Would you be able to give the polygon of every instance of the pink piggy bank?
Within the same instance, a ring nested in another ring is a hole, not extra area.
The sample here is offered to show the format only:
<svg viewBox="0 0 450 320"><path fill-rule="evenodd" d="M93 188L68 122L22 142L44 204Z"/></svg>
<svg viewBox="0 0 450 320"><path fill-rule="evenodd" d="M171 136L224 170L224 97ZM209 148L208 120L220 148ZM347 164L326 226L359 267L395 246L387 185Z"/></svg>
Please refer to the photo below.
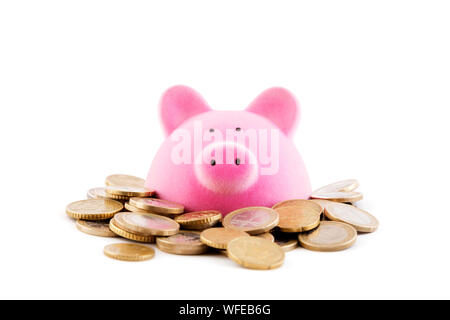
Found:
<svg viewBox="0 0 450 320"><path fill-rule="evenodd" d="M270 88L262 93L243 111L213 111L196 91L184 86L175 86L170 88L163 94L160 104L161 118L167 137L154 158L146 180L146 186L156 191L159 198L184 204L186 211L219 210L224 216L231 211L248 206L263 206L270 207L278 202L290 199L307 199L311 192L310 182L302 159L290 138L300 117L300 108L294 96L284 88Z"/></svg>

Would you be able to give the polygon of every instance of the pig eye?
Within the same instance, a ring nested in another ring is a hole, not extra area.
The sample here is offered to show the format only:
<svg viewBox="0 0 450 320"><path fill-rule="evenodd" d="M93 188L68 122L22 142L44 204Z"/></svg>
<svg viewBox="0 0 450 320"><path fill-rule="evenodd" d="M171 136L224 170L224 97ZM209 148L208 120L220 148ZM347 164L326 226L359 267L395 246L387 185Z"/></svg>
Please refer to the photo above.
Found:
<svg viewBox="0 0 450 320"><path fill-rule="evenodd" d="M241 162L239 158L236 158L235 160L235 164L238 165L240 165Z"/></svg>
<svg viewBox="0 0 450 320"><path fill-rule="evenodd" d="M242 130L241 129L240 127L236 127L236 129L234 129L238 132Z"/></svg>
<svg viewBox="0 0 450 320"><path fill-rule="evenodd" d="M216 162L213 158L210 163L212 165L210 166L215 166L216 164Z"/></svg>
<svg viewBox="0 0 450 320"><path fill-rule="evenodd" d="M209 131L210 132L214 132L214 128L210 128Z"/></svg>

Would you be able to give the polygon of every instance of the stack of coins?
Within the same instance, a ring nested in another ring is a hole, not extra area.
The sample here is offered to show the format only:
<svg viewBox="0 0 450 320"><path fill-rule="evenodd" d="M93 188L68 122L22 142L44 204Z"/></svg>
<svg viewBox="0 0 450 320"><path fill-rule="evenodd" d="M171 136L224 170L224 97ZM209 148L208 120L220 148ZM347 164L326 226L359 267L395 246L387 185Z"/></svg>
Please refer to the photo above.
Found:
<svg viewBox="0 0 450 320"><path fill-rule="evenodd" d="M374 232L378 227L378 220L371 214L355 206L354 202L361 200L363 195L355 190L360 186L356 179L343 180L320 188L312 193L310 199L289 199L276 204L272 208L264 207L250 207L242 208L226 214L224 219L221 212L207 208L203 211L189 212L185 213L183 205L155 197L155 191L145 188L143 179L127 175L120 174L107 176L105 186L88 190L88 199L74 202L67 206L66 213L76 221L77 228L84 233L105 237L120 237L140 243L118 243L106 246L103 251L105 255L115 259L129 261L143 261L154 257L154 249L145 244L155 243L162 252L181 255L195 255L210 252L220 252L243 267L254 269L273 269L282 266L287 251L291 251L299 246L312 251L335 251L347 249L355 243L358 233Z"/></svg>

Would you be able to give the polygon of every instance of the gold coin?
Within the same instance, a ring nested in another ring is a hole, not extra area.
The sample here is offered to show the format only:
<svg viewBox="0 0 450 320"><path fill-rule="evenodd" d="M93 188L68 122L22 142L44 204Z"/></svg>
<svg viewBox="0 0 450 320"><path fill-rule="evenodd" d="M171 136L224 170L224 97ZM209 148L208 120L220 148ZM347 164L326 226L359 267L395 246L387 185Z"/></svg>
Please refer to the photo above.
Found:
<svg viewBox="0 0 450 320"><path fill-rule="evenodd" d="M275 240L274 236L269 232L265 232L267 233L264 233L256 235L256 237L258 237L268 240L272 242L276 241Z"/></svg>
<svg viewBox="0 0 450 320"><path fill-rule="evenodd" d="M333 201L340 202L355 202L361 200L363 197L362 193L350 191L352 192L341 192L336 191L336 192L319 193L315 193L311 194L311 198L314 199L320 199Z"/></svg>
<svg viewBox="0 0 450 320"><path fill-rule="evenodd" d="M104 254L109 257L114 259L126 261L141 261L148 260L154 257L154 249L150 247L142 245L137 244L125 243L114 243L116 244L111 244L104 247Z"/></svg>
<svg viewBox="0 0 450 320"><path fill-rule="evenodd" d="M114 218L115 222L118 227L132 232L140 235L147 236L151 235L154 236L169 236L178 233L179 229L179 224L172 219L160 215L150 214L145 214L130 212L121 212L116 214Z"/></svg>
<svg viewBox="0 0 450 320"><path fill-rule="evenodd" d="M129 175L119 174L113 174L115 175L111 175L106 178L105 183L108 186L121 186L140 187L144 187L145 183L145 180L141 178Z"/></svg>
<svg viewBox="0 0 450 320"><path fill-rule="evenodd" d="M111 231L120 236L127 239L140 242L153 243L155 242L155 237L151 235L146 236L134 233L122 228L117 225L114 218L110 220L109 227Z"/></svg>
<svg viewBox="0 0 450 320"><path fill-rule="evenodd" d="M325 214L328 219L335 221L343 222L352 225L357 231L362 232L374 232L378 227L379 223L377 219L372 215L366 211L352 205L331 201L323 200L319 200L325 209Z"/></svg>
<svg viewBox="0 0 450 320"><path fill-rule="evenodd" d="M129 203L134 206L138 208L146 210L150 210L157 213L174 214L179 214L184 212L184 206L170 201L154 198L141 198L133 197L135 198L130 198Z"/></svg>
<svg viewBox="0 0 450 320"><path fill-rule="evenodd" d="M71 203L66 207L66 212L70 217L75 219L90 220L103 220L108 219L113 217L115 213L119 212L123 209L123 205L119 202L114 200L108 199L89 199L85 200L82 200Z"/></svg>
<svg viewBox="0 0 450 320"><path fill-rule="evenodd" d="M227 228L219 227L217 228L210 228L205 230L201 232L200 237L201 242L211 247L218 249L226 249L229 242L234 239L240 237L249 237L249 234L243 231L235 230Z"/></svg>
<svg viewBox="0 0 450 320"><path fill-rule="evenodd" d="M279 215L279 221L278 225L279 229L283 232L303 232L311 230L315 228L319 225L320 221L321 214L323 209L319 204L310 201L308 205L300 206L292 206L280 207L276 209Z"/></svg>
<svg viewBox="0 0 450 320"><path fill-rule="evenodd" d="M315 193L341 192L348 192L353 191L359 187L359 182L355 179L347 179L349 180L344 180L333 183L322 187L312 192Z"/></svg>
<svg viewBox="0 0 450 320"><path fill-rule="evenodd" d="M156 241L158 248L163 251L168 253L184 255L192 255L201 254L207 251L208 247L200 241L200 233L193 231L180 231L179 233L168 237L157 237Z"/></svg>
<svg viewBox="0 0 450 320"><path fill-rule="evenodd" d="M128 186L109 186L105 188L105 190L108 195L116 196L135 197L148 197L154 194L155 192L146 188L142 187Z"/></svg>
<svg viewBox="0 0 450 320"><path fill-rule="evenodd" d="M308 207L307 208L311 206L311 200L299 199L290 199L292 200L288 200L280 202L276 204L271 208L274 209L289 206Z"/></svg>
<svg viewBox="0 0 450 320"><path fill-rule="evenodd" d="M96 188L91 188L87 193L87 198L90 199L111 199L106 193L106 192L104 187L98 187Z"/></svg>
<svg viewBox="0 0 450 320"><path fill-rule="evenodd" d="M185 213L175 217L175 221L176 221L182 226L187 229L201 230L212 227L216 224L221 220L222 216L221 212L213 210L207 210L205 211L201 211Z"/></svg>
<svg viewBox="0 0 450 320"><path fill-rule="evenodd" d="M237 263L244 267L252 269L273 269L281 266L284 260L285 253L279 246L268 240L256 237L239 237L229 242L227 249L228 257Z"/></svg>
<svg viewBox="0 0 450 320"><path fill-rule="evenodd" d="M268 231L275 227L278 223L279 219L278 213L274 210L270 208L264 207L248 207L236 210L226 215L222 222L224 227L229 228L235 230L244 231L252 235L263 233Z"/></svg>
<svg viewBox="0 0 450 320"><path fill-rule="evenodd" d="M301 245L307 249L317 251L336 251L346 249L353 245L356 240L357 234L356 230L351 226L345 223L333 221L322 221L318 228L308 233L299 234L298 238Z"/></svg>
<svg viewBox="0 0 450 320"><path fill-rule="evenodd" d="M154 212L150 210L147 210L141 209L131 205L127 202L124 204L124 208L129 211L139 213L147 214L147 213L151 214L155 214L165 216L173 219L174 215L173 214L161 213Z"/></svg>
<svg viewBox="0 0 450 320"><path fill-rule="evenodd" d="M116 234L111 231L109 227L109 221L105 220L96 221L76 220L76 228L82 232L92 235L106 237L116 237Z"/></svg>

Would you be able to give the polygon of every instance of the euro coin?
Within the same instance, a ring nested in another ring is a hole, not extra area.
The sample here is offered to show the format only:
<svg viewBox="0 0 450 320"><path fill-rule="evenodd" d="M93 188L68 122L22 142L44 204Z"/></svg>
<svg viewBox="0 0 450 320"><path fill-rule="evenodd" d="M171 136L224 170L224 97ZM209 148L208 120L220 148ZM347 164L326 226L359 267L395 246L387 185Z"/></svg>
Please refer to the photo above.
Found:
<svg viewBox="0 0 450 320"><path fill-rule="evenodd" d="M146 213L161 215L171 218L172 218L176 215L172 214L162 213L154 212L150 210L146 210L138 208L129 204L129 202L125 202L124 204L124 208L129 211L139 213L148 214Z"/></svg>
<svg viewBox="0 0 450 320"><path fill-rule="evenodd" d="M133 230L127 230L124 228L122 228L116 224L115 220L114 218L110 220L109 227L111 231L120 236L127 239L139 242L152 243L156 242L155 241L155 237L151 235L147 235L137 234L133 232L131 231Z"/></svg>
<svg viewBox="0 0 450 320"><path fill-rule="evenodd" d="M169 236L178 233L179 229L179 224L172 219L160 215L150 214L143 214L131 212L121 212L116 214L114 218L115 222L118 227L137 234L146 236L150 235L155 236Z"/></svg>
<svg viewBox="0 0 450 320"><path fill-rule="evenodd" d="M144 179L137 177L129 175L121 174L113 174L115 175L111 175L106 178L105 183L108 186L121 186L140 187L144 187L145 181Z"/></svg>
<svg viewBox="0 0 450 320"><path fill-rule="evenodd" d="M134 198L130 198L129 203L134 206L141 209L148 210L152 211L156 213L171 214L179 214L184 212L184 206L170 201L154 198L138 198L132 197Z"/></svg>
<svg viewBox="0 0 450 320"><path fill-rule="evenodd" d="M279 221L278 225L279 229L283 232L303 232L311 230L315 228L319 225L320 221L321 214L323 209L319 204L310 201L308 206L291 206L281 207L276 209L279 215Z"/></svg>
<svg viewBox="0 0 450 320"><path fill-rule="evenodd" d="M205 230L201 232L200 237L201 242L211 247L218 249L226 249L229 242L234 239L240 237L249 237L249 234L243 231L235 230L227 228L219 227L217 228L210 228Z"/></svg>
<svg viewBox="0 0 450 320"><path fill-rule="evenodd" d="M276 241L275 240L274 236L269 232L265 232L267 233L264 233L256 235L256 237L258 237L268 240L272 242Z"/></svg>
<svg viewBox="0 0 450 320"><path fill-rule="evenodd" d="M103 220L108 219L113 217L115 213L119 212L123 209L123 205L119 202L114 200L108 199L89 199L85 200L82 200L71 203L66 207L66 211L67 215L74 219L91 220Z"/></svg>
<svg viewBox="0 0 450 320"><path fill-rule="evenodd" d="M175 217L175 221L179 223L183 227L187 229L201 230L212 227L216 224L221 220L222 216L221 212L212 210L208 210L206 211L201 211L185 213Z"/></svg>
<svg viewBox="0 0 450 320"><path fill-rule="evenodd" d="M353 191L359 187L359 182L355 179L347 179L349 180L344 180L333 183L322 187L312 192L314 193L318 193L339 192L348 192Z"/></svg>
<svg viewBox="0 0 450 320"><path fill-rule="evenodd" d="M317 251L337 251L349 248L351 246L355 243L357 235L357 231L351 226L345 223L333 221L322 221L318 228L308 233L301 233L298 237L300 244L307 249Z"/></svg>
<svg viewBox="0 0 450 320"><path fill-rule="evenodd" d="M285 254L283 250L277 245L268 240L256 237L239 237L229 242L227 249L228 257L245 268L265 270L269 269L273 269L281 266L284 260Z"/></svg>
<svg viewBox="0 0 450 320"><path fill-rule="evenodd" d="M361 193L352 191L351 192L337 191L336 192L316 193L311 194L311 198L314 199L320 199L333 201L340 202L355 202L360 200L364 197Z"/></svg>
<svg viewBox="0 0 450 320"><path fill-rule="evenodd" d="M96 221L78 220L76 222L76 226L78 230L87 234L98 236L107 237L116 237L116 234L111 231L109 227L109 221L105 220Z"/></svg>
<svg viewBox="0 0 450 320"><path fill-rule="evenodd" d="M130 261L141 261L148 260L154 257L155 252L153 248L146 246L137 244L125 243L114 243L116 244L111 244L104 247L104 254L109 257L117 260Z"/></svg>
<svg viewBox="0 0 450 320"><path fill-rule="evenodd" d="M87 194L87 198L90 199L111 199L106 193L105 188L103 187L99 187L95 188L92 188L88 190Z"/></svg>
<svg viewBox="0 0 450 320"><path fill-rule="evenodd" d="M288 200L280 202L276 204L271 208L274 209L275 209L283 207L290 206L304 207L309 208L311 205L311 200L299 199L290 199L292 200Z"/></svg>
<svg viewBox="0 0 450 320"><path fill-rule="evenodd" d="M352 225L357 231L362 232L374 232L378 227L379 223L377 219L372 215L366 211L352 205L344 204L342 203L324 200L321 200L321 204L325 209L325 214L328 219L335 221L343 222Z"/></svg>
<svg viewBox="0 0 450 320"><path fill-rule="evenodd" d="M279 223L279 218L278 213L274 210L270 208L264 207L247 207L240 209L236 210L228 214L223 220L223 226L235 230L244 231L252 235L263 233L268 231L275 227Z"/></svg>
<svg viewBox="0 0 450 320"><path fill-rule="evenodd" d="M208 250L208 246L204 244L200 241L200 233L193 231L181 231L174 235L167 237L157 237L156 241L158 248L162 251L173 254L186 255L191 255L202 254Z"/></svg>
<svg viewBox="0 0 450 320"><path fill-rule="evenodd" d="M143 187L127 186L109 186L105 188L106 193L111 196L115 196L134 197L148 197L154 194L154 191Z"/></svg>
<svg viewBox="0 0 450 320"><path fill-rule="evenodd" d="M287 252L292 250L298 247L298 240L296 239L276 239L275 242L283 251Z"/></svg>

